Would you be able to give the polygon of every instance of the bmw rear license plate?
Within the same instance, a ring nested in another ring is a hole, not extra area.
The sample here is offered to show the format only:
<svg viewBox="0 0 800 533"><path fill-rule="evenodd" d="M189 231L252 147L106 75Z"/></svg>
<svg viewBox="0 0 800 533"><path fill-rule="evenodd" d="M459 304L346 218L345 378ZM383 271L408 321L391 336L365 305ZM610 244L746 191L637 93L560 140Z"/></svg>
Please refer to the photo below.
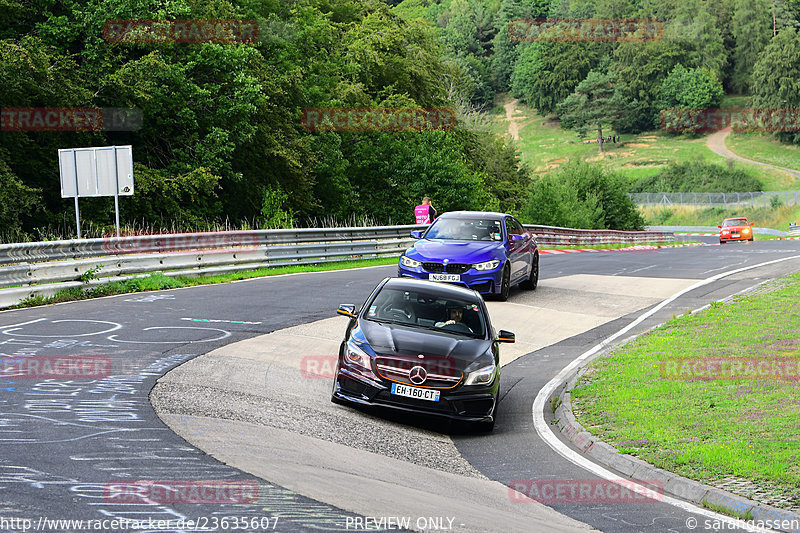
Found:
<svg viewBox="0 0 800 533"><path fill-rule="evenodd" d="M444 274L431 273L429 276L429 280L433 281L456 282L460 282L460 275L456 274Z"/></svg>
<svg viewBox="0 0 800 533"><path fill-rule="evenodd" d="M392 394L411 398L432 401L439 401L440 391L413 387L393 382L391 390Z"/></svg>

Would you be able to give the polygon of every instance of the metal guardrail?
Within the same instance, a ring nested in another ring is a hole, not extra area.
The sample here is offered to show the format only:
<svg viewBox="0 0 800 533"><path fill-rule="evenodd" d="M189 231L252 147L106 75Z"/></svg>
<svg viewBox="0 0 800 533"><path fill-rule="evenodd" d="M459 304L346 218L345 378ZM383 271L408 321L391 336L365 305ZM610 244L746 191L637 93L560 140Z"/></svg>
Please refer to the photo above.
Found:
<svg viewBox="0 0 800 533"><path fill-rule="evenodd" d="M356 228L267 230L137 236L116 238L24 243L0 245L0 270L0 299L0 307L10 306L27 297L53 294L61 289L83 285L82 279L91 271L92 284L124 279L154 272L162 272L167 276L188 275L210 275L257 268L396 256L406 250L414 241L410 236L410 231L424 229L428 226L409 225ZM674 240L672 233L655 231L635 232L604 230L589 230L527 225L526 229L534 235L540 245L589 245L625 242L664 242Z"/></svg>
<svg viewBox="0 0 800 533"><path fill-rule="evenodd" d="M525 225L525 229L530 231L536 238L539 245L595 245L625 243L670 242L674 240L674 233L656 230L642 231L596 230L576 229L545 226Z"/></svg>

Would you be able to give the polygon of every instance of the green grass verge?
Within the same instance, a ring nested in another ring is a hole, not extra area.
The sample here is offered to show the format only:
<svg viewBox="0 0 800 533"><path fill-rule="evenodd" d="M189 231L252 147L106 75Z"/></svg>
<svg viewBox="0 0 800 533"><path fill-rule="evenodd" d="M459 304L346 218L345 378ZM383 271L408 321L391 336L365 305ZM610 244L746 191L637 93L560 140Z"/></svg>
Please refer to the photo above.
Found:
<svg viewBox="0 0 800 533"><path fill-rule="evenodd" d="M246 279L303 272L314 272L340 270L371 266L389 265L398 263L397 257L334 262L305 265L265 268L211 276L182 276L170 277L160 273L154 273L144 277L112 282L93 286L77 287L61 290L52 296L37 296L25 299L11 308L22 308L122 294L169 289L201 285L214 284Z"/></svg>
<svg viewBox="0 0 800 533"><path fill-rule="evenodd" d="M800 272L770 284L756 294L736 297L731 304L714 303L703 313L678 317L594 362L572 392L573 409L578 419L587 430L626 453L637 456L654 465L700 481L712 483L730 475L750 480L769 492L782 495L794 506L800 504L800 391L797 381L764 378L702 379L694 375L679 377L665 375L667 365L705 358L737 358L757 362L769 356L791 360L794 369L800 362L800 315L797 311L797 302L800 297Z"/></svg>
<svg viewBox="0 0 800 533"><path fill-rule="evenodd" d="M556 168L570 160L577 158L593 161L602 161L607 167L635 180L656 174L671 162L682 162L699 159L716 164L726 164L728 160L712 152L706 145L707 136L673 135L658 131L648 132L637 135L622 135L622 142L605 144L603 156L599 155L596 143L582 144L575 132L562 129L558 122L540 116L530 107L517 103L514 116L519 127L520 139L517 143L521 158L537 173L545 172ZM743 167L753 172L762 182L766 190L800 190L800 180L785 172L741 163ZM491 130L497 133L504 134L508 132L508 122L504 114L492 114ZM503 103L509 100L506 94L497 100ZM612 130L604 130L608 135Z"/></svg>
<svg viewBox="0 0 800 533"><path fill-rule="evenodd" d="M742 157L791 169L800 170L800 145L782 143L770 134L748 133L731 133L726 140L726 144L729 149Z"/></svg>

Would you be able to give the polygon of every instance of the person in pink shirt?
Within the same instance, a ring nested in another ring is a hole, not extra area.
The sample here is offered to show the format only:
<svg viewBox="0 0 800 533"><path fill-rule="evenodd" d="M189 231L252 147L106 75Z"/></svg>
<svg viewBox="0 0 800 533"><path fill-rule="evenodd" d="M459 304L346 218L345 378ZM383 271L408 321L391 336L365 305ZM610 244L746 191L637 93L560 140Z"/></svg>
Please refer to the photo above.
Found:
<svg viewBox="0 0 800 533"><path fill-rule="evenodd" d="M436 209L431 204L431 199L426 195L422 200L421 204L415 207L414 212L416 224L431 224L433 221L437 213Z"/></svg>

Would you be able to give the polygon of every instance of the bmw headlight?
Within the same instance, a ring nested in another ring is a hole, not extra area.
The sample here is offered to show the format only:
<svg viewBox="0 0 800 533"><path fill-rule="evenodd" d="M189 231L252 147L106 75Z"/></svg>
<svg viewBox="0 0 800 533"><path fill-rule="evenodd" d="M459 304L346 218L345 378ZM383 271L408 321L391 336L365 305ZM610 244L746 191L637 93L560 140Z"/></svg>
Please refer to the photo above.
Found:
<svg viewBox="0 0 800 533"><path fill-rule="evenodd" d="M416 268L420 266L421 262L410 258L404 255L400 257L400 260L402 265L409 268Z"/></svg>
<svg viewBox="0 0 800 533"><path fill-rule="evenodd" d="M492 364L489 366L484 367L475 371L468 373L464 385L490 385L494 379L496 371L496 364Z"/></svg>
<svg viewBox="0 0 800 533"><path fill-rule="evenodd" d="M473 267L475 270L482 271L495 270L500 264L500 260L491 260L485 262L474 264Z"/></svg>
<svg viewBox="0 0 800 533"><path fill-rule="evenodd" d="M750 228L743 228L742 233L750 233Z"/></svg>
<svg viewBox="0 0 800 533"><path fill-rule="evenodd" d="M351 340L347 344L345 350L345 361L347 364L369 370L371 368L370 363L370 356Z"/></svg>

